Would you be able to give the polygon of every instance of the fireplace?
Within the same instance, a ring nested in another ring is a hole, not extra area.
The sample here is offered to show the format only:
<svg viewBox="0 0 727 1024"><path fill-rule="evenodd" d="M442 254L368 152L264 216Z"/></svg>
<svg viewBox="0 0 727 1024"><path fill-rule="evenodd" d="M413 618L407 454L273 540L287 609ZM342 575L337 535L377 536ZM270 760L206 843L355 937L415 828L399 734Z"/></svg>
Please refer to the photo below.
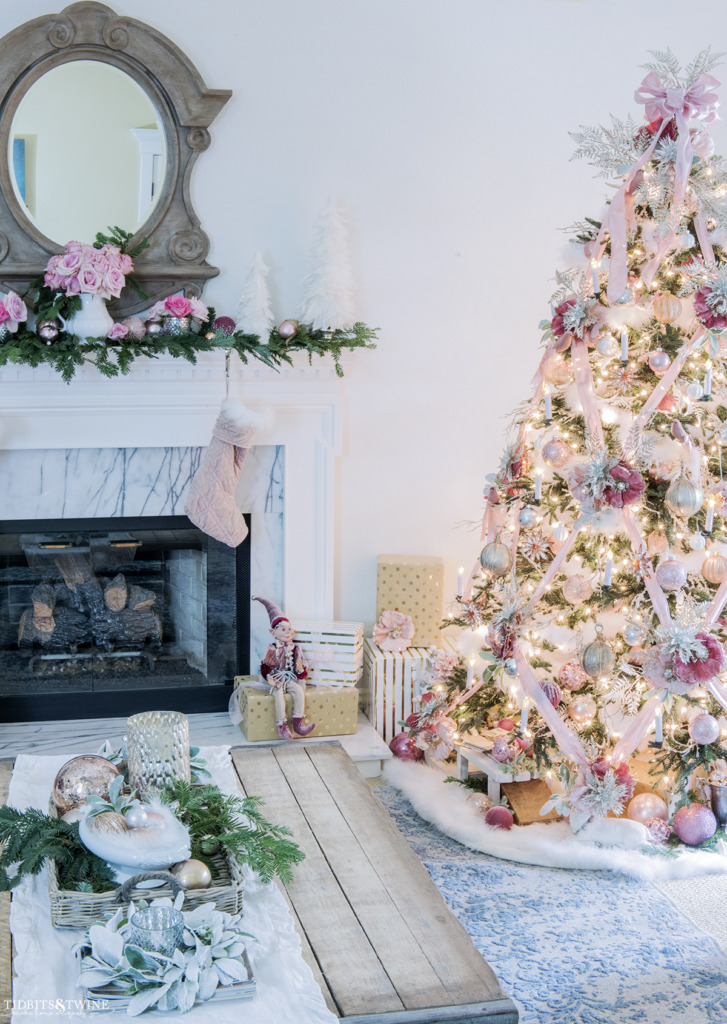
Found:
<svg viewBox="0 0 727 1024"><path fill-rule="evenodd" d="M36 720L127 715L146 709L173 709L191 712L225 709L234 675L248 672L250 644L250 537L234 550L201 533L183 516L13 521L0 524L0 711L3 721Z"/></svg>

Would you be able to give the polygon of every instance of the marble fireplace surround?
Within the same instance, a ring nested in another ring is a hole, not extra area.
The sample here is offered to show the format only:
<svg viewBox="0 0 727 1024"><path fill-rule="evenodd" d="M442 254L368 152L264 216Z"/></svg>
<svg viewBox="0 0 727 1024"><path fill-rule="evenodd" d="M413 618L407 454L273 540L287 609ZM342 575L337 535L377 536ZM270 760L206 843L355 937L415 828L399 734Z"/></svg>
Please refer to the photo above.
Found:
<svg viewBox="0 0 727 1024"><path fill-rule="evenodd" d="M74 450L134 449L134 460L143 462L145 449L179 449L179 465L195 466L195 454L182 451L206 447L225 392L224 357L221 353L202 353L196 365L169 357L136 360L128 376L108 380L92 367L84 368L68 386L49 368L0 367L0 474L12 480L12 495L0 487L0 519L32 518L33 495L43 491L43 466L55 451L67 461ZM260 459L253 451L244 468L237 499L244 511L252 510L253 560L268 566L261 574L265 585L282 591L269 596L281 601L290 616L320 620L333 618L333 534L335 457L341 452L341 422L338 378L330 361L317 360L311 368L305 356L278 372L256 363L245 366L233 355L229 395L268 417L254 440ZM282 511L272 529L256 524L254 501L259 510ZM253 657L268 634L253 626ZM176 514L182 513L185 484L175 496ZM17 496L26 490L30 504L25 509ZM257 482L257 497L246 500L240 490L254 491ZM260 543L281 549L262 554ZM277 446L284 446L283 458L276 457ZM264 476L264 488L254 477ZM52 518L45 506L42 517ZM149 451L149 460L160 457Z"/></svg>

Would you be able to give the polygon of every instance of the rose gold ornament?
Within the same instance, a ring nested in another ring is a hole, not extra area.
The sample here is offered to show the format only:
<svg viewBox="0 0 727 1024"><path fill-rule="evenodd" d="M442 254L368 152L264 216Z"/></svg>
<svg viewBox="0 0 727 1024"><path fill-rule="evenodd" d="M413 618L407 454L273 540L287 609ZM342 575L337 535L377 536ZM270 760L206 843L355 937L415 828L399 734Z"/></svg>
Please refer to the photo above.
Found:
<svg viewBox="0 0 727 1024"><path fill-rule="evenodd" d="M107 800L109 796L108 786L119 774L118 769L109 760L97 755L81 755L70 760L63 765L55 777L53 788L53 801L60 814L64 814L72 808L85 803L89 795L95 795Z"/></svg>
<svg viewBox="0 0 727 1024"><path fill-rule="evenodd" d="M662 376L668 369L671 363L670 357L662 350L658 350L649 355L648 360L648 364L651 370L658 376Z"/></svg>
<svg viewBox="0 0 727 1024"><path fill-rule="evenodd" d="M558 674L558 681L561 686L570 691L576 691L584 685L588 678L582 666L578 662L572 661L563 665Z"/></svg>
<svg viewBox="0 0 727 1024"><path fill-rule="evenodd" d="M492 807L492 799L485 793L474 791L466 797L466 802L473 806L483 815Z"/></svg>
<svg viewBox="0 0 727 1024"><path fill-rule="evenodd" d="M655 576L661 587L665 590L673 591L681 589L686 584L688 573L686 567L674 558L668 558L660 563L655 570Z"/></svg>
<svg viewBox="0 0 727 1024"><path fill-rule="evenodd" d="M711 553L704 560L701 571L705 579L709 582L717 585L721 584L725 577L727 570L727 559L717 553Z"/></svg>
<svg viewBox="0 0 727 1024"><path fill-rule="evenodd" d="M196 889L204 889L209 887L212 879L209 867L201 861L194 859L188 859L174 865L171 869L171 873L179 882L185 890Z"/></svg>
<svg viewBox="0 0 727 1024"><path fill-rule="evenodd" d="M592 720L595 714L597 709L595 701L589 694L583 694L575 697L568 706L568 714L571 719L578 724L584 724Z"/></svg>
<svg viewBox="0 0 727 1024"><path fill-rule="evenodd" d="M660 323L669 324L676 322L680 315L682 310L682 305L680 300L675 296L669 293L657 293L654 300L653 309L655 319Z"/></svg>
<svg viewBox="0 0 727 1024"><path fill-rule="evenodd" d="M669 546L668 538L664 532L659 530L653 530L647 537L646 543L648 552L652 555L659 554L666 552Z"/></svg>
<svg viewBox="0 0 727 1024"><path fill-rule="evenodd" d="M702 745L710 744L716 742L720 735L720 728L718 720L709 714L705 713L696 715L689 723L688 730L690 738L696 743Z"/></svg>
<svg viewBox="0 0 727 1024"><path fill-rule="evenodd" d="M562 593L564 598L572 605L576 606L588 600L592 596L593 590L591 582L580 574L566 578L562 585Z"/></svg>
<svg viewBox="0 0 727 1024"><path fill-rule="evenodd" d="M570 364L561 358L550 360L546 370L546 377L549 382L558 387L561 387L571 382L573 375Z"/></svg>
<svg viewBox="0 0 727 1024"><path fill-rule="evenodd" d="M554 438L545 443L542 449L542 456L545 463L554 468L560 468L566 465L573 455L572 450L562 440Z"/></svg>
<svg viewBox="0 0 727 1024"><path fill-rule="evenodd" d="M296 320L289 319L282 321L278 328L278 334L283 340L288 340L297 334L299 327L299 322Z"/></svg>
<svg viewBox="0 0 727 1024"><path fill-rule="evenodd" d="M641 822L644 825L649 818L658 818L664 821L668 821L668 808L666 802L654 792L644 792L633 797L627 807L626 815L629 819Z"/></svg>

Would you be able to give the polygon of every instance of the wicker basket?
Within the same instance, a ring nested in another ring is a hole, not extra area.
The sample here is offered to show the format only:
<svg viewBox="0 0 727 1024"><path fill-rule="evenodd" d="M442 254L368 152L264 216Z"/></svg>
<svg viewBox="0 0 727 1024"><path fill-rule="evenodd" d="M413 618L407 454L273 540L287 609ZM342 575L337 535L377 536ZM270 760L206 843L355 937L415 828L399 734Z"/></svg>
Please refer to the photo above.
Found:
<svg viewBox="0 0 727 1024"><path fill-rule="evenodd" d="M172 897L177 889L168 882L154 888L141 888L129 884L133 879L114 890L102 893L89 893L60 889L55 861L48 861L48 870L50 905L52 924L58 928L86 928L111 916L121 904L132 900ZM239 863L233 858L218 854L209 858L216 868L212 885L205 889L186 890L184 910L191 910L203 903L213 902L217 909L235 915L241 913L243 906L243 876ZM154 874L164 875L168 874L148 872L144 875L134 876L140 878Z"/></svg>

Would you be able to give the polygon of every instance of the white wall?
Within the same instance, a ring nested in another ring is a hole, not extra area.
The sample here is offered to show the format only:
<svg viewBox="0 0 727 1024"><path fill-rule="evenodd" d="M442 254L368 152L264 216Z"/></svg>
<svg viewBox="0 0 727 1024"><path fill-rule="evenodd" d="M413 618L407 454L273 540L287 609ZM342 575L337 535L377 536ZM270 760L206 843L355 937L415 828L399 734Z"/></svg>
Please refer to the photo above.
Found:
<svg viewBox="0 0 727 1024"><path fill-rule="evenodd" d="M343 382L346 424L337 495L337 616L371 622L374 613L376 555L381 552L436 554L446 557L448 586L454 591L457 566L471 564L479 551L478 535L458 524L480 517L484 475L496 468L502 444L503 416L527 394L538 357L538 321L546 315L553 271L564 261L561 228L587 215L600 216L605 189L585 164L569 162L572 146L567 133L582 123L604 122L610 113L640 116L633 97L648 50L672 46L684 63L713 39L717 48L727 43L727 10L722 0L703 0L694 10L675 0L502 0L205 0L112 0L112 7L164 30L194 61L209 87L232 88L234 95L212 128L212 148L200 159L191 182L196 208L213 244L209 260L223 271L206 292L219 311L233 312L246 268L259 248L271 265L277 318L297 315L314 218L331 195L338 196L353 216L360 316L381 329L379 349L356 357ZM0 6L0 31L53 9L39 0ZM721 124L714 131L719 150L727 150L727 129Z"/></svg>

